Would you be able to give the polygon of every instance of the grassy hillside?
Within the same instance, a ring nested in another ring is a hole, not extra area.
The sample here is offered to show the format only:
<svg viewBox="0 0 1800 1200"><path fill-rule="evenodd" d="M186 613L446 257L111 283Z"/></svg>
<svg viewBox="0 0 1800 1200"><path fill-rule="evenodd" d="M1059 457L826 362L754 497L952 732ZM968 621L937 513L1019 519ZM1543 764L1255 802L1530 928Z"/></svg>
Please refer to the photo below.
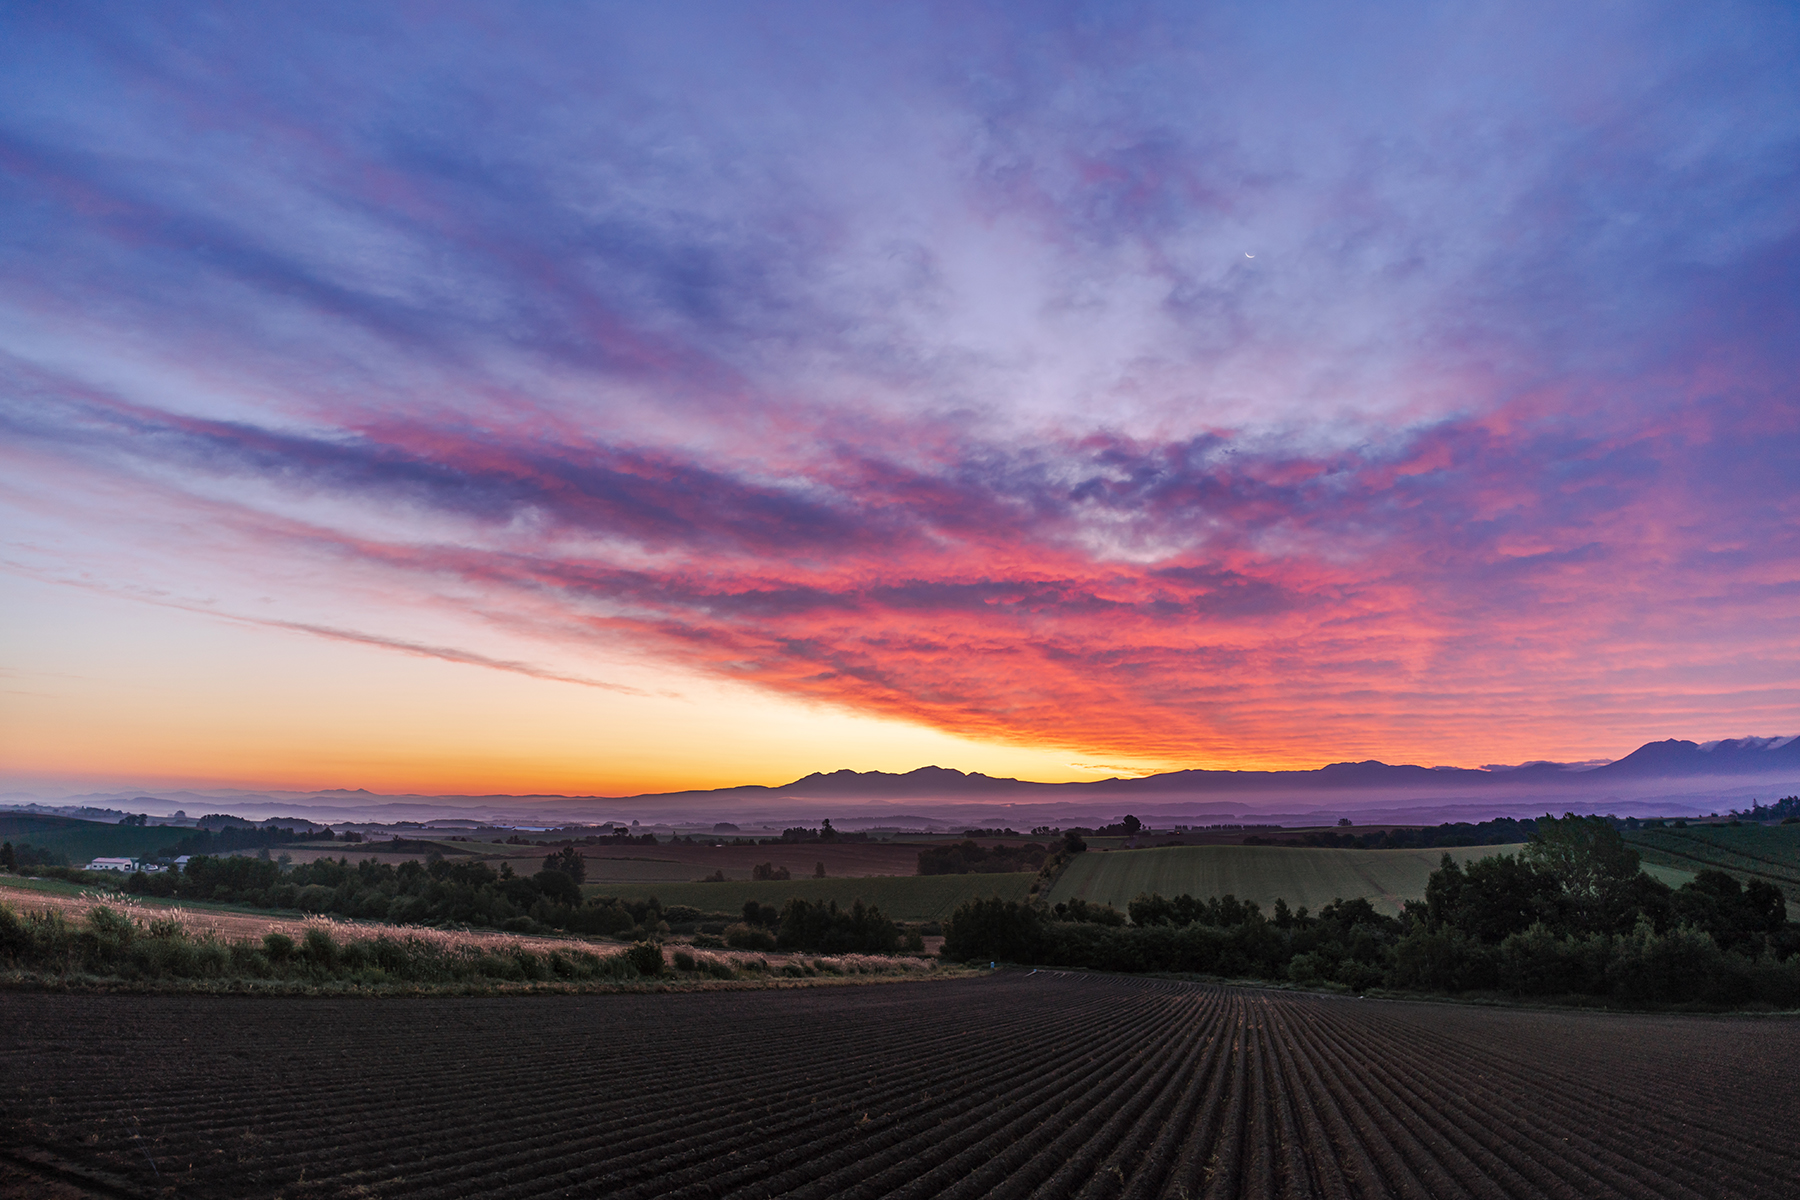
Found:
<svg viewBox="0 0 1800 1200"><path fill-rule="evenodd" d="M1078 855L1057 882L1048 899L1053 903L1077 897L1123 908L1136 896L1147 891L1171 898L1184 893L1203 898L1226 894L1257 902L1267 911L1279 897L1296 909L1303 905L1314 911L1338 898L1367 897L1380 911L1397 915L1404 900L1422 898L1427 879L1445 853L1462 862L1498 853L1517 853L1517 845L1418 850L1374 850L1216 845L1093 852Z"/></svg>
<svg viewBox="0 0 1800 1200"><path fill-rule="evenodd" d="M1684 828L1651 828L1625 831L1626 842L1639 851L1643 863L1693 872L1709 868L1721 869L1743 880L1760 878L1778 886L1788 901L1790 914L1800 913L1800 826L1719 826L1692 824Z"/></svg>
<svg viewBox="0 0 1800 1200"><path fill-rule="evenodd" d="M617 882L588 883L583 889L587 895L608 895L635 901L654 896L665 905L681 904L705 911L737 913L747 899L779 907L794 896L814 903L835 900L843 907L859 898L880 908L888 917L904 921L943 920L967 899L994 897L1025 900L1035 872L989 874L807 879L778 882L733 881L722 883L678 882L639 883Z"/></svg>
<svg viewBox="0 0 1800 1200"><path fill-rule="evenodd" d="M1672 888L1678 889L1693 880L1697 872L1641 859L1641 869L1647 874Z"/></svg>
<svg viewBox="0 0 1800 1200"><path fill-rule="evenodd" d="M137 827L86 821L74 818L43 814L0 812L0 839L17 845L25 844L66 854L73 865L79 866L101 856L138 857L148 856L179 841L193 830L176 827Z"/></svg>

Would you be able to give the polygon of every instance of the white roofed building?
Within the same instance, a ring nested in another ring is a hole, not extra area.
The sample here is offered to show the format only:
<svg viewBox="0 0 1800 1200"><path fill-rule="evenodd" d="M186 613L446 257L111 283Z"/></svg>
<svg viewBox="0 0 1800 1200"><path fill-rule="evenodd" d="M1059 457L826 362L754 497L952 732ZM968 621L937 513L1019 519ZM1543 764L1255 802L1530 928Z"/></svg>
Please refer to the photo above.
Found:
<svg viewBox="0 0 1800 1200"><path fill-rule="evenodd" d="M125 857L99 857L88 863L85 869L93 871L110 871L131 872L139 869L136 859Z"/></svg>

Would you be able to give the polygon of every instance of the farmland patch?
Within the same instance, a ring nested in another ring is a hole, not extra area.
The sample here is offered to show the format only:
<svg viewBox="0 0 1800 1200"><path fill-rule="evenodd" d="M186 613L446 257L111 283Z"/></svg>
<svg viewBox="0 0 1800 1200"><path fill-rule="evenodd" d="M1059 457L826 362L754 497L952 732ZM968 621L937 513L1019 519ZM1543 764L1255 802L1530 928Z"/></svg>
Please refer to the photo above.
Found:
<svg viewBox="0 0 1800 1200"><path fill-rule="evenodd" d="M590 896L607 895L633 901L656 897L664 906L683 905L705 912L737 913L748 899L779 908L795 896L811 903L837 902L845 907L860 899L879 908L885 915L900 921L942 921L968 899L994 897L1023 901L1036 875L1032 872L999 874L807 879L768 882L730 881L723 883L588 883L583 890Z"/></svg>
<svg viewBox="0 0 1800 1200"><path fill-rule="evenodd" d="M1800 825L1765 826L1753 824L1716 826L1695 822L1683 827L1668 826L1643 828L1624 832L1625 841L1640 854L1644 864L1677 869L1692 873L1709 868L1724 871L1742 880L1763 879L1781 890L1787 902L1790 919L1800 919Z"/></svg>
<svg viewBox="0 0 1800 1200"><path fill-rule="evenodd" d="M1800 1026L1789 1020L1617 1016L1370 1001L1055 972L1007 972L985 978L877 988L665 995L366 1001L0 994L0 1119L17 1153L37 1153L112 1181L107 1193L206 1197L469 1196L1202 1196L1787 1196L1800 1169L1800 1098L1788 1083L1800 1062Z"/></svg>
<svg viewBox="0 0 1800 1200"><path fill-rule="evenodd" d="M1365 897L1381 911L1396 916L1407 898L1422 898L1427 880L1446 852L1459 862L1521 850L1521 846L1479 846L1448 849L1380 850L1212 845L1085 853L1076 856L1048 895L1052 903L1078 898L1123 909L1139 894L1148 893L1171 897L1186 894L1201 898L1230 894L1241 900L1253 900L1268 911L1279 897L1296 909L1303 905L1315 911L1334 900Z"/></svg>

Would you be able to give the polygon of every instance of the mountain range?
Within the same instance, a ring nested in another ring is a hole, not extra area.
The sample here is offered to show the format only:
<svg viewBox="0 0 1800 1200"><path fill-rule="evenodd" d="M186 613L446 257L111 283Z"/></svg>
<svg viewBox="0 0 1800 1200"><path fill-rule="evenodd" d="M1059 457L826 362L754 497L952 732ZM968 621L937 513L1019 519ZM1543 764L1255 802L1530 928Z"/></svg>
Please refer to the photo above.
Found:
<svg viewBox="0 0 1800 1200"><path fill-rule="evenodd" d="M1800 782L1800 737L1751 737L1702 743L1676 739L1647 743L1623 758L1598 766L1538 761L1511 767L1455 768L1387 764L1375 760L1333 763L1311 770L1259 771L1188 769L1136 777L1072 783L1039 783L930 766L903 773L851 771L816 772L784 786L751 785L634 798L655 799L772 795L797 798L844 799L987 799L1028 794L1033 798L1079 800L1098 795L1159 797L1356 790L1414 792L1474 788L1552 788L1578 790L1694 778L1786 777Z"/></svg>
<svg viewBox="0 0 1800 1200"><path fill-rule="evenodd" d="M775 827L828 815L864 825L902 822L983 825L1082 824L1115 819L1125 810L1170 821L1245 820L1302 825L1323 816L1422 823L1570 810L1681 816L1748 808L1751 801L1800 792L1800 737L1748 738L1704 743L1675 739L1647 743L1624 757L1604 764L1541 762L1479 768L1426 767L1373 761L1332 763L1312 770L1250 771L1192 769L1087 782L1041 783L930 766L903 773L843 770L813 773L783 786L753 785L629 796L561 795L389 795L358 789L282 792L217 789L143 792L139 789L54 798L18 793L0 796L0 807L85 815L69 805L93 807L93 819L117 819L119 811L167 814L175 809L333 822L467 820L535 827L628 819L744 819Z"/></svg>

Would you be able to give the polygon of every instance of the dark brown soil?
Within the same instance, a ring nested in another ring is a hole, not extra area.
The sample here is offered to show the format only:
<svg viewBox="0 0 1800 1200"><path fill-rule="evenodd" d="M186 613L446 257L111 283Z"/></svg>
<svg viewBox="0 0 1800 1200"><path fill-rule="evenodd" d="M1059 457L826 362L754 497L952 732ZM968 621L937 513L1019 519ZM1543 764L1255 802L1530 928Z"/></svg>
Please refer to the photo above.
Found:
<svg viewBox="0 0 1800 1200"><path fill-rule="evenodd" d="M196 1196L1041 1196L1788 1197L1800 1176L1800 1021L1780 1018L1617 1016L1342 999L1099 976L1017 972L936 984L719 994L363 1001L0 994L0 1162L44 1163L44 1178L91 1193Z"/></svg>

